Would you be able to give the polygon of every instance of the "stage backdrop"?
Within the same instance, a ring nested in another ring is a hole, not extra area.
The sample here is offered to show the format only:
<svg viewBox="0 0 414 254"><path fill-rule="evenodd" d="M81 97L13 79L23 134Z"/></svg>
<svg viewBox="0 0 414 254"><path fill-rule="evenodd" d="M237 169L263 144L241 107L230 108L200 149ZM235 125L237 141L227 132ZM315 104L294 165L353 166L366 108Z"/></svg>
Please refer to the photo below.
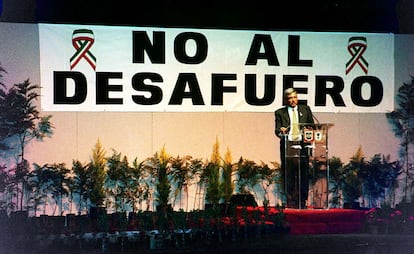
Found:
<svg viewBox="0 0 414 254"><path fill-rule="evenodd" d="M274 134L274 111L282 105L282 92L285 87L292 86L298 89L300 99L308 102L319 122L334 124L329 130L329 156L338 156L346 163L360 145L368 159L378 152L397 160L399 144L385 116L386 112L393 110L395 90L414 75L414 36L398 36L391 34L330 33L181 29L70 25L0 23L0 41L0 63L6 71L3 81L8 87L29 78L32 83L40 85L41 100L38 105L44 115L51 114L55 129L53 137L42 142L32 142L26 151L30 163L71 163L75 158L85 163L89 161L93 147L99 138L109 157L113 149L127 156L130 162L134 159L143 160L158 151L165 145L167 152L173 156L191 155L196 158L209 159L217 137L222 155L230 148L235 163L241 157L259 162L279 161L279 140ZM2 154L1 161L8 161Z"/></svg>

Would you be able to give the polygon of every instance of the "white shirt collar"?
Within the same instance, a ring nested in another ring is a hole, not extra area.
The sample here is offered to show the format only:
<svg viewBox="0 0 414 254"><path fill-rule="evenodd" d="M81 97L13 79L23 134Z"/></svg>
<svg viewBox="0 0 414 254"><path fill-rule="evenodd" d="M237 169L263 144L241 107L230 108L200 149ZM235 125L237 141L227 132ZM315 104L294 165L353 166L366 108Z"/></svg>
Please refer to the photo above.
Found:
<svg viewBox="0 0 414 254"><path fill-rule="evenodd" d="M292 110L294 109L298 110L298 106L296 105L297 106L293 107L288 106L288 110L290 111L294 111Z"/></svg>

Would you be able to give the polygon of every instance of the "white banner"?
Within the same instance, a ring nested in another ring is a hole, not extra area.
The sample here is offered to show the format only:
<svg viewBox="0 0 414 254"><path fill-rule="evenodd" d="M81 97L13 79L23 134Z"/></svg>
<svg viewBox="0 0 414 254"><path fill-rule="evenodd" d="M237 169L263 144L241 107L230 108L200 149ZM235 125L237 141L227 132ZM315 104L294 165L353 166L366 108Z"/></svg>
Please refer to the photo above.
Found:
<svg viewBox="0 0 414 254"><path fill-rule="evenodd" d="M39 25L42 111L122 111L157 112L215 112L228 111L251 112L272 112L283 105L283 89L294 86L299 94L299 99L310 106L314 112L383 112L392 111L394 107L394 34L331 33L188 29L44 24Z"/></svg>

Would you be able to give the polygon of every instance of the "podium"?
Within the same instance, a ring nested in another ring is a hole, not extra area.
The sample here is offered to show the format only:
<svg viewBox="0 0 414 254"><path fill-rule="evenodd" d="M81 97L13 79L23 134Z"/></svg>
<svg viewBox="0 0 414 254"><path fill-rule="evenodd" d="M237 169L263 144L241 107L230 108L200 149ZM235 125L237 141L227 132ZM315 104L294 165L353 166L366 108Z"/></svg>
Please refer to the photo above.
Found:
<svg viewBox="0 0 414 254"><path fill-rule="evenodd" d="M283 139L282 148L282 168L284 171L282 177L285 205L288 207L302 209L306 207L311 208L328 208L329 188L329 165L328 130L333 124L326 123L308 124L300 124L300 139L293 139L290 134L282 134L281 138Z"/></svg>

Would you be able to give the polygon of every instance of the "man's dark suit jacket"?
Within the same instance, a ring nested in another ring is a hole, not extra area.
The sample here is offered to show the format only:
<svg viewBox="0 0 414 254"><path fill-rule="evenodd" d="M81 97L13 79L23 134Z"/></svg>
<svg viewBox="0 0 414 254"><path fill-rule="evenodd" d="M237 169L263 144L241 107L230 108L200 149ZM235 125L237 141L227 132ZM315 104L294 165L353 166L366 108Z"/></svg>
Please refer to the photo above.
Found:
<svg viewBox="0 0 414 254"><path fill-rule="evenodd" d="M275 111L275 132L276 136L280 137L280 133L281 133L280 129L281 127L285 127L290 128L290 120L288 111L288 107L286 106ZM298 120L300 124L302 123L306 123L313 124L314 122L311 110L309 106L307 105L298 105L298 114L299 118Z"/></svg>

